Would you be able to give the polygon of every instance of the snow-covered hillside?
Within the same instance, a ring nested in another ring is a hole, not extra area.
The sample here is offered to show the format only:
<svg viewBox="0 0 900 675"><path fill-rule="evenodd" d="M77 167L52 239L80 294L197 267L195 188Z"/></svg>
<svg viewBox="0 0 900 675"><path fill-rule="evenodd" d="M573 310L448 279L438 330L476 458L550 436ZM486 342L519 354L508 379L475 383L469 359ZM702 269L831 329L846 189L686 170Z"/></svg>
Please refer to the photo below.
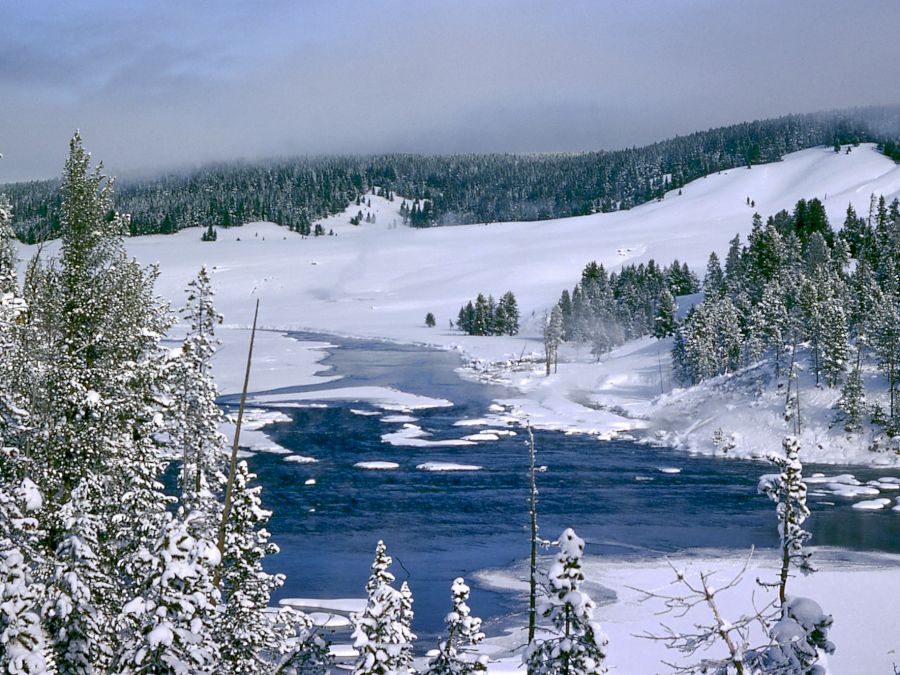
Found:
<svg viewBox="0 0 900 675"><path fill-rule="evenodd" d="M833 225L839 226L849 202L866 214L871 194L900 195L900 167L866 144L845 155L822 147L788 155L782 162L726 171L697 180L659 201L621 212L539 222L474 225L415 230L401 225L400 202L371 196L371 208L350 206L346 212L321 222L329 236L308 239L267 222L219 231L218 242L202 243L199 230L130 239L127 247L142 262L160 264L159 293L181 305L184 287L202 263L212 268L219 309L226 315L225 345L219 356L217 376L222 392L238 391L246 338L255 300L260 299L260 325L271 330L305 329L459 348L473 359L494 363L541 351L540 320L564 287L571 287L588 261L596 260L612 270L625 263L655 259L663 264L679 258L701 272L711 250L723 255L729 238L749 231L754 210L765 216L792 207L799 198L822 198ZM672 411L653 399L671 388L666 345L646 340L626 345L596 364L588 364L589 354L565 353L558 375L545 379L537 368L493 370L494 375L523 391L517 407L539 426L607 432L648 426L667 433ZM316 381L316 362L324 353L273 333L261 336L252 387L256 391ZM514 337L469 337L449 327L460 306L480 292L498 296L508 289L516 294L523 319L522 333ZM348 220L359 211L374 213L377 222L352 226ZM823 459L840 462L859 457L845 451L821 454ZM677 400L681 414L697 413L702 405L689 406L683 397ZM436 328L423 325L427 311L437 316ZM685 443L699 450L709 449L706 443ZM691 431L685 423L674 431ZM766 436L757 445L770 445Z"/></svg>

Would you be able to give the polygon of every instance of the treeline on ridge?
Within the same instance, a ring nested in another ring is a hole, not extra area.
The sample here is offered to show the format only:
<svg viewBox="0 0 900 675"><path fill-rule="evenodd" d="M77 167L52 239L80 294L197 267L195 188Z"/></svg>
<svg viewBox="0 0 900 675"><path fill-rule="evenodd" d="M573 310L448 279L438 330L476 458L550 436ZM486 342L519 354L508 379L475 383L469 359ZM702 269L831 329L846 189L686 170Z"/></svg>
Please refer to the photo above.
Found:
<svg viewBox="0 0 900 675"><path fill-rule="evenodd" d="M422 209L409 223L419 227L466 223L547 219L626 209L663 196L665 192L712 172L779 160L787 153L820 145L878 142L886 155L900 161L900 105L788 116L733 125L674 138L640 148L565 154L473 154L428 156L407 154L328 157L304 157L265 162L219 164L188 173L119 182L116 198L116 211L130 214L130 234L171 233L192 226L231 226L259 220L275 222L303 234L311 234L314 221L344 210L352 201L376 187L422 202ZM16 230L21 238L30 243L59 235L61 199L58 180L16 183L0 186L13 203Z"/></svg>

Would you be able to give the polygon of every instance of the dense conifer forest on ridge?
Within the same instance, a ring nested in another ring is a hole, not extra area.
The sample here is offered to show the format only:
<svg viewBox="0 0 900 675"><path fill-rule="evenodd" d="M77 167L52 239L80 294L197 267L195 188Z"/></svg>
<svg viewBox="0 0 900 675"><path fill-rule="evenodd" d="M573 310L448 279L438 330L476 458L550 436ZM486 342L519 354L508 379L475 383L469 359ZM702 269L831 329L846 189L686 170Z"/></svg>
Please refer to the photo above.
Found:
<svg viewBox="0 0 900 675"><path fill-rule="evenodd" d="M410 205L408 223L418 227L486 222L547 219L626 209L663 196L665 192L711 172L775 161L790 152L821 145L875 142L886 155L900 162L900 106L883 106L788 116L738 124L679 137L638 148L609 151L556 154L505 154L320 156L213 165L190 172L119 181L116 194L116 210L130 214L130 234L171 233L189 227L213 224L226 226L266 219L308 235L314 221L343 210L352 200L375 187L418 201ZM61 198L58 179L0 185L13 204L16 231L23 240L31 243L59 235Z"/></svg>

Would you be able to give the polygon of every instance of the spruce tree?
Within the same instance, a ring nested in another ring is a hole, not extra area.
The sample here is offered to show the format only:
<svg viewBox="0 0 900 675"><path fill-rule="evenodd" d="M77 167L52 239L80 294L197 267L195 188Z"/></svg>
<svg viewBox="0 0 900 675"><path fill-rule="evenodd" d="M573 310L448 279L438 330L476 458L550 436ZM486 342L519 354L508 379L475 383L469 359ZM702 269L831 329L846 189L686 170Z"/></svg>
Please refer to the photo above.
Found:
<svg viewBox="0 0 900 675"><path fill-rule="evenodd" d="M225 551L221 564L221 585L223 610L218 613L214 629L221 646L221 672L252 675L270 672L272 662L290 650L289 639L294 633L293 622L280 629L268 611L272 592L283 584L284 576L268 574L263 568L265 558L278 552L278 548L269 541L270 536L265 526L272 512L262 509L260 495L261 488L249 485L255 477L248 469L245 461L238 463L235 477L232 506L226 532ZM286 616L277 617L283 620L294 617ZM294 654L292 658L295 663L299 656ZM302 649L314 645L300 645Z"/></svg>
<svg viewBox="0 0 900 675"><path fill-rule="evenodd" d="M445 618L447 629L446 639L439 642L436 655L429 660L428 666L423 675L467 675L487 671L487 657L474 655L471 649L484 640L485 636L481 629L481 619L471 615L468 603L470 590L462 578L456 578L451 587L452 610Z"/></svg>
<svg viewBox="0 0 900 675"><path fill-rule="evenodd" d="M219 646L213 636L219 593L213 584L212 571L220 562L219 551L211 540L196 540L190 533L190 523L170 517L163 525L154 548L142 550L149 572L138 589L138 595L124 605L119 620L121 633L124 637L114 663L115 672L126 674L149 673L180 675L187 673L208 674L219 673L222 665Z"/></svg>
<svg viewBox="0 0 900 675"><path fill-rule="evenodd" d="M542 598L538 608L541 615L550 622L549 635L541 639L537 639L528 646L523 658L531 675L594 675L608 672L604 664L606 658L605 649L608 642L599 625L593 620L594 604L588 594L580 589L584 579L582 568L584 541L578 537L572 529L566 529L557 541L561 552L548 572L548 594Z"/></svg>
<svg viewBox="0 0 900 675"><path fill-rule="evenodd" d="M653 335L658 339L662 339L673 335L677 325L677 306L674 297L667 287L662 292L658 300Z"/></svg>

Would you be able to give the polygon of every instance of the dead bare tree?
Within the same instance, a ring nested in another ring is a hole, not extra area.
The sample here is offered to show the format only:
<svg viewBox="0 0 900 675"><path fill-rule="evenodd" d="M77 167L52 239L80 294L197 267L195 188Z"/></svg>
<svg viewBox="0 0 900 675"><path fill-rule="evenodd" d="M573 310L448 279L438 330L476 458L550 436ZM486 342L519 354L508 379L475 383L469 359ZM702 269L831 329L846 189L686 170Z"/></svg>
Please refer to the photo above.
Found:
<svg viewBox="0 0 900 675"><path fill-rule="evenodd" d="M677 568L667 559L667 564L676 576L672 584L678 588L670 593L633 589L641 593L641 602L653 600L662 601L665 608L657 614L682 618L700 608L705 608L712 617L705 621L694 621L686 632L661 623L662 634L647 632L639 636L664 643L666 647L691 657L718 644L724 646L727 654L721 657L705 658L686 664L663 662L679 675L695 673L735 674L740 675L753 672L746 662L746 654L757 652L748 648L753 625L758 625L764 635L768 633L768 626L775 615L773 601L733 621L727 619L723 614L717 600L718 596L737 587L741 582L752 559L752 549L739 571L725 583L720 586L714 586L711 581L716 572L699 572L696 579L692 579L683 571Z"/></svg>

